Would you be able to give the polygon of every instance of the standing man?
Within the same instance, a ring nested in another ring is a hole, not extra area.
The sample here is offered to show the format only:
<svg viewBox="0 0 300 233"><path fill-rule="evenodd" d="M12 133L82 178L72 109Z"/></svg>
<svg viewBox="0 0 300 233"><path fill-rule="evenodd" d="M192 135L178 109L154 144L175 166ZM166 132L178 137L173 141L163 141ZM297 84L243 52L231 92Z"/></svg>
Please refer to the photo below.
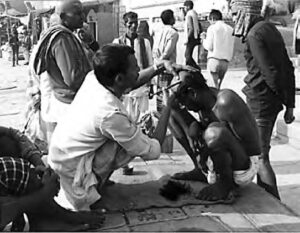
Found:
<svg viewBox="0 0 300 233"><path fill-rule="evenodd" d="M262 147L262 153L259 162L259 169L257 181L260 186L279 199L279 195L274 172L271 166L269 156L271 135L278 113L282 110L284 105L286 109L283 117L287 125L294 121L294 117L293 110L295 106L295 79L293 66L288 56L282 36L275 26L271 23L263 20L261 16L262 0L236 0L232 2L232 13L235 21L234 36L241 37L245 44L245 55L248 73L245 80L246 86L242 89L247 98L247 102L256 120L259 129Z"/></svg>
<svg viewBox="0 0 300 233"><path fill-rule="evenodd" d="M134 12L128 12L123 15L124 24L126 28L126 33L120 37L113 40L113 43L127 45L133 48L135 52L135 56L140 70L142 70L149 67L153 64L152 51L149 39L144 38L137 34L138 22L138 15ZM142 115L149 109L149 101L150 83L144 85L139 88L128 93L124 97L124 104L129 114L133 121L137 123ZM126 166L123 171L124 175L129 175L133 173L133 168Z"/></svg>
<svg viewBox="0 0 300 233"><path fill-rule="evenodd" d="M149 136L145 135L128 114L121 99L126 90L132 90L150 81L153 77L166 69L176 75L174 65L167 61L161 61L155 66L151 66L139 72L139 68L132 48L125 45L107 44L95 54L93 62L94 66L94 72L90 72L85 79L68 112L59 123L54 133L50 147L48 161L51 166L60 175L60 183L66 194L67 198L76 209L83 210L97 207L96 203L101 197L100 193L106 182L114 171L124 166L137 156L145 160L154 160L160 156L160 146L164 140L169 120L172 97L162 113L156 129L153 134Z"/></svg>
<svg viewBox="0 0 300 233"><path fill-rule="evenodd" d="M168 60L175 63L176 62L177 50L176 52L179 35L176 28L172 27L175 23L175 19L173 11L168 9L161 13L161 19L164 25L162 29L159 32L154 43L153 54L154 60ZM158 76L157 87L158 91L162 89L163 87L167 87L171 82L173 76L169 74L162 74ZM162 94L157 96L157 111L161 112L162 108L163 96Z"/></svg>
<svg viewBox="0 0 300 233"><path fill-rule="evenodd" d="M22 44L24 48L24 55L25 61L24 65L28 65L29 63L30 52L32 44L30 34L28 30L26 28L24 31L24 35L23 44Z"/></svg>
<svg viewBox="0 0 300 233"><path fill-rule="evenodd" d="M210 25L207 30L207 34L203 33L201 35L203 42L203 47L208 51L208 55L207 68L210 72L214 82L216 88L220 90L220 87L226 72L227 72L229 62L232 58L234 49L234 36L232 35L233 31L232 27L225 23L222 19L222 13L218 10L213 9L209 15L209 21Z"/></svg>
<svg viewBox="0 0 300 233"><path fill-rule="evenodd" d="M184 42L186 46L185 57L186 61L186 65L190 65L198 69L200 68L193 58L193 53L195 46L199 45L200 43L200 29L199 25L197 12L193 9L194 5L192 0L186 0L184 3L185 22L184 33L185 35Z"/></svg>
<svg viewBox="0 0 300 233"><path fill-rule="evenodd" d="M64 114L73 100L87 73L92 69L87 58L83 48L80 42L73 32L77 29L83 27L84 17L82 3L78 0L64 0L56 8L56 13L59 17L60 21L52 26L46 31L43 34L38 44L37 52L34 54L33 63L34 72L41 77L42 73L48 83L50 81L51 93L49 100L44 100L49 102L49 104L44 115L47 126L48 142L49 143L53 132L57 123Z"/></svg>
<svg viewBox="0 0 300 233"><path fill-rule="evenodd" d="M12 33L10 38L9 43L12 49L12 66L18 65L19 51L19 45L18 32L15 26L14 26L12 30Z"/></svg>

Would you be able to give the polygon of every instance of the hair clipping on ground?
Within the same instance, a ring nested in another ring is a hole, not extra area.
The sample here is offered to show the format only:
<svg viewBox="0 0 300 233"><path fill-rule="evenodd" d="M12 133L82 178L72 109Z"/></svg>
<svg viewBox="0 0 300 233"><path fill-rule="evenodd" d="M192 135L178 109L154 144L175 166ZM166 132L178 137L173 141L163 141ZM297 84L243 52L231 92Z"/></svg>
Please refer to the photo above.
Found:
<svg viewBox="0 0 300 233"><path fill-rule="evenodd" d="M185 183L177 182L179 181L169 180L166 184L161 187L159 191L160 191L160 195L172 201L176 201L179 197L181 195L191 193L191 190L189 185Z"/></svg>

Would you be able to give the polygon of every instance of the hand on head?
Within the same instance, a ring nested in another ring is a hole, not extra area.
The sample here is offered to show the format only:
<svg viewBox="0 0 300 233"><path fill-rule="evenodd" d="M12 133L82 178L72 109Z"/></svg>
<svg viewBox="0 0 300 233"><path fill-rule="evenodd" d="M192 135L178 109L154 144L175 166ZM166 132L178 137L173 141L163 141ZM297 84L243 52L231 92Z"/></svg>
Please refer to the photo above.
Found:
<svg viewBox="0 0 300 233"><path fill-rule="evenodd" d="M183 65L177 64L167 60L162 60L164 69L166 70L164 71L171 74L175 77L179 75L177 74L181 71L195 72L200 71L192 67L187 65Z"/></svg>

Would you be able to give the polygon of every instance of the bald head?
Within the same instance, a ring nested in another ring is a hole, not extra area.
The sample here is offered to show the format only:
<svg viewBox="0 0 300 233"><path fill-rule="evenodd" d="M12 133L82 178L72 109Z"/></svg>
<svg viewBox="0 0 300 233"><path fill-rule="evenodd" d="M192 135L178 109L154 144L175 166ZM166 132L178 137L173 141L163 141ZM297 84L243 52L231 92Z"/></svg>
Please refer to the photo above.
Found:
<svg viewBox="0 0 300 233"><path fill-rule="evenodd" d="M82 3L78 0L62 0L55 8L55 13L59 15L59 16L63 13L69 13L73 11L75 7L76 8L82 8Z"/></svg>
<svg viewBox="0 0 300 233"><path fill-rule="evenodd" d="M55 9L55 13L59 16L61 20L61 24L62 24L72 30L74 30L83 26L84 19L83 12L83 8L82 3L78 0L62 0L58 6L57 5Z"/></svg>

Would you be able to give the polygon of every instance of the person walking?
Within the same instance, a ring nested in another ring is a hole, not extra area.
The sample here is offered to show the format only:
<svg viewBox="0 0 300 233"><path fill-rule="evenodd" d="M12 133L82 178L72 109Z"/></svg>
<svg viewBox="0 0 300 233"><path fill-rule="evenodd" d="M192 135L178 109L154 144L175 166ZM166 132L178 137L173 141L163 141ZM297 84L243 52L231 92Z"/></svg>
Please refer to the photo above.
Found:
<svg viewBox="0 0 300 233"><path fill-rule="evenodd" d="M222 20L222 13L218 10L213 9L209 15L209 21L210 25L207 30L207 33L202 33L201 36L203 46L208 52L207 70L209 70L214 82L216 88L220 89L221 84L228 69L228 65L233 56L234 47L234 43L233 28L227 24Z"/></svg>
<svg viewBox="0 0 300 233"><path fill-rule="evenodd" d="M257 183L268 192L280 199L276 181L276 177L272 168L269 157L271 136L278 114L285 106L284 120L286 124L292 123L295 119L293 111L295 104L295 78L293 65L287 53L284 41L280 33L274 24L264 20L261 15L262 5L262 0L234 0L231 4L232 13L235 24L234 31L234 36L241 37L245 45L245 55L248 73L244 80L246 85L243 89L248 104L256 120L259 129L262 152L259 162L259 169L257 179Z"/></svg>
<svg viewBox="0 0 300 233"><path fill-rule="evenodd" d="M29 32L26 28L26 30L24 30L24 38L22 44L22 45L24 48L24 57L25 61L24 65L28 65L29 63L30 52L32 44L31 39L31 37Z"/></svg>
<svg viewBox="0 0 300 233"><path fill-rule="evenodd" d="M194 5L193 1L189 0L186 0L184 3L185 22L184 31L184 43L186 46L185 54L186 64L196 68L201 69L200 68L193 58L193 52L195 47L199 45L200 45L200 29L199 25L197 12L193 9Z"/></svg>
<svg viewBox="0 0 300 233"><path fill-rule="evenodd" d="M12 66L14 67L16 65L20 65L18 64L19 54L19 45L18 32L16 28L14 26L12 32L9 42L9 43L11 47L12 51Z"/></svg>
<svg viewBox="0 0 300 233"><path fill-rule="evenodd" d="M158 33L158 34L154 43L153 53L154 61L158 60L162 60L162 59L171 61L176 63L177 51L177 44L179 37L179 35L176 28L174 28L175 21L174 12L169 9L165 10L161 13L161 18L163 25L162 29ZM169 74L162 74L157 77L157 91L159 91L166 87L171 83L173 76ZM162 107L163 99L163 94L158 94L156 98L157 111L160 112L162 111Z"/></svg>

